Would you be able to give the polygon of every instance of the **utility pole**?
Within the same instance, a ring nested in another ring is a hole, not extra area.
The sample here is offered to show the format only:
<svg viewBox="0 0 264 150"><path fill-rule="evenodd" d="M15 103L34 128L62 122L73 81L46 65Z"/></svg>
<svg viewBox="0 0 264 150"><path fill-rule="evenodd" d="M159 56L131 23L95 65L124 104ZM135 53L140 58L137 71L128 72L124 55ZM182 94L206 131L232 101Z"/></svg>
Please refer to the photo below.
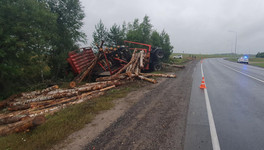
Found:
<svg viewBox="0 0 264 150"><path fill-rule="evenodd" d="M234 33L235 33L235 55L236 57L236 53L237 43L237 32L235 31L228 31Z"/></svg>

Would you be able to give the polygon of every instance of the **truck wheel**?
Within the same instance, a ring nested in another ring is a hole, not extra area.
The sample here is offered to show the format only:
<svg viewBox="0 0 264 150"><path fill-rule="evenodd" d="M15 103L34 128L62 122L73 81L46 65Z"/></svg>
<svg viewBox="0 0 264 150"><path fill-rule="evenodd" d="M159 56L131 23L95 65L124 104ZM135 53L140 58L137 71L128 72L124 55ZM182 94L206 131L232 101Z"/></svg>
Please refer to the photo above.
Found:
<svg viewBox="0 0 264 150"><path fill-rule="evenodd" d="M153 70L156 71L160 71L162 69L162 65L159 63L155 63L153 66Z"/></svg>
<svg viewBox="0 0 264 150"><path fill-rule="evenodd" d="M160 59L164 57L164 54L162 50L160 49L158 49L157 51L156 49L155 56Z"/></svg>

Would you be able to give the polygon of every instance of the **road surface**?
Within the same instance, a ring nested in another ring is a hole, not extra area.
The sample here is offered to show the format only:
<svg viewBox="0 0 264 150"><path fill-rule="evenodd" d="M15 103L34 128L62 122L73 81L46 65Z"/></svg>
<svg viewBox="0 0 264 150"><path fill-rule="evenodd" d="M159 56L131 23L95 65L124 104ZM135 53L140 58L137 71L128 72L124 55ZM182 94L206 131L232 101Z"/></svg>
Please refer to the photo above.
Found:
<svg viewBox="0 0 264 150"><path fill-rule="evenodd" d="M184 149L187 150L194 150L198 149L207 150L213 149L213 147L216 143L214 139L218 138L219 146L222 150L257 150L264 149L264 69L244 64L240 64L227 61L223 59L208 59L204 60L201 67L201 63L198 63L195 68L193 75L193 82L188 115ZM199 88L202 78L202 74L201 70L203 70L209 100L212 112L212 117L215 126L211 123L209 123L208 116L208 107L206 106L205 95L204 91ZM212 134L212 129L216 128L216 135Z"/></svg>
<svg viewBox="0 0 264 150"><path fill-rule="evenodd" d="M133 149L137 150L146 149L154 150L158 149L162 149L166 150L171 149L175 149L179 150L183 149L184 139L188 109L191 92L193 70L197 63L197 61L191 61L185 68L174 72L177 76L177 78L165 79L165 81L161 83L154 89L147 93L133 106L122 116L103 132L91 142L87 144L86 148L87 150L94 149L115 150L120 149L129 150Z"/></svg>

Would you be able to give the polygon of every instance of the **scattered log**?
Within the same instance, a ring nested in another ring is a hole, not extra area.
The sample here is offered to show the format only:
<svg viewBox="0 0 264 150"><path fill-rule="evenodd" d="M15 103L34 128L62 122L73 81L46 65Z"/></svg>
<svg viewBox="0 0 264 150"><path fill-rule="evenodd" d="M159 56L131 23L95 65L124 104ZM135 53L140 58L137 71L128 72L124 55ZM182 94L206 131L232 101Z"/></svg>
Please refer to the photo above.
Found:
<svg viewBox="0 0 264 150"><path fill-rule="evenodd" d="M143 73L145 74L142 73L140 74L146 77L161 77L172 78L176 78L176 75L170 74L147 74Z"/></svg>
<svg viewBox="0 0 264 150"><path fill-rule="evenodd" d="M136 77L140 78L142 80L146 80L147 81L155 84L156 83L158 82L154 79L151 79L140 75Z"/></svg>
<svg viewBox="0 0 264 150"><path fill-rule="evenodd" d="M118 74L120 75L105 77L101 77L96 79L96 81L106 81L117 80L121 80L126 78L126 74Z"/></svg>
<svg viewBox="0 0 264 150"><path fill-rule="evenodd" d="M28 130L30 128L43 124L45 121L46 120L44 116L37 116L33 118L27 117L29 118L24 118L24 119L18 122L3 126L0 127L0 136L8 135L8 134L20 132Z"/></svg>
<svg viewBox="0 0 264 150"><path fill-rule="evenodd" d="M163 65L172 67L181 68L182 68L182 69L186 67L183 65L179 65L171 64L163 63Z"/></svg>

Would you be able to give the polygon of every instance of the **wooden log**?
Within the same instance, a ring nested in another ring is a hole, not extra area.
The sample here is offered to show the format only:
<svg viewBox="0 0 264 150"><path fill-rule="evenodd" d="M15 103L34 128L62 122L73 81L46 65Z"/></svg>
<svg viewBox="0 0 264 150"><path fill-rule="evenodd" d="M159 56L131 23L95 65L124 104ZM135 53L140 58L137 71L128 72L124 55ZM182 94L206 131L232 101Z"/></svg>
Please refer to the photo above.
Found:
<svg viewBox="0 0 264 150"><path fill-rule="evenodd" d="M141 73L142 76L149 77L161 77L172 78L176 78L176 75L170 74L145 74Z"/></svg>
<svg viewBox="0 0 264 150"><path fill-rule="evenodd" d="M135 74L137 77L140 73L140 64L138 64L135 69Z"/></svg>
<svg viewBox="0 0 264 150"><path fill-rule="evenodd" d="M78 91L74 90L73 89L70 93L70 90L65 90L62 92L58 92L53 94L49 94L44 96L39 96L35 98L31 99L29 99L22 101L15 102L10 104L10 106L23 105L33 102L44 101L54 99L66 97L70 97L78 95Z"/></svg>
<svg viewBox="0 0 264 150"><path fill-rule="evenodd" d="M25 98L33 98L37 96L38 95L42 95L40 94L46 93L59 88L59 86L57 85L53 85L55 86L52 86L42 90L34 91L27 93L22 93L22 97Z"/></svg>
<svg viewBox="0 0 264 150"><path fill-rule="evenodd" d="M8 134L20 132L28 130L30 128L44 123L46 119L45 118L44 116L37 116L33 118L28 117L30 118L25 118L25 119L18 122L3 126L0 127L0 136L8 135Z"/></svg>
<svg viewBox="0 0 264 150"><path fill-rule="evenodd" d="M116 87L117 86L113 85L99 90L100 92L108 90Z"/></svg>
<svg viewBox="0 0 264 150"><path fill-rule="evenodd" d="M146 80L147 81L155 84L156 83L158 82L154 79L151 79L140 75L136 77L140 78L142 80Z"/></svg>
<svg viewBox="0 0 264 150"><path fill-rule="evenodd" d="M6 113L0 114L0 119L2 119L15 116L21 115L28 114L28 110L20 110L22 111L17 111Z"/></svg>
<svg viewBox="0 0 264 150"><path fill-rule="evenodd" d="M48 105L43 106L38 108L39 109L44 109L57 106L63 104L64 104L77 100L77 97L75 96L76 97L66 98L59 100L53 102Z"/></svg>
<svg viewBox="0 0 264 150"><path fill-rule="evenodd" d="M126 78L126 74L121 74L117 75L108 77L101 77L96 79L96 81L106 81L117 80L121 80Z"/></svg>
<svg viewBox="0 0 264 150"><path fill-rule="evenodd" d="M132 66L130 71L133 73L135 73L135 69L138 64L140 57L140 53L137 53L136 57L135 55L135 60L133 64L130 66Z"/></svg>
<svg viewBox="0 0 264 150"><path fill-rule="evenodd" d="M30 108L33 109L37 109L37 108L45 106L50 104L55 101L53 100L48 100L48 101L34 102L30 103Z"/></svg>
<svg viewBox="0 0 264 150"><path fill-rule="evenodd" d="M84 92L96 90L104 88L108 86L114 85L118 86L122 84L119 80L112 80L114 81L109 81L98 84L91 86L83 87L76 89L80 92Z"/></svg>
<svg viewBox="0 0 264 150"><path fill-rule="evenodd" d="M172 67L181 68L182 68L182 69L186 67L183 65L178 65L165 63L162 63L163 65Z"/></svg>
<svg viewBox="0 0 264 150"><path fill-rule="evenodd" d="M8 116L4 118L0 118L0 125L13 123L16 122L17 122L23 119L24 118L28 117L28 115L24 114L23 115L11 116L12 117Z"/></svg>
<svg viewBox="0 0 264 150"><path fill-rule="evenodd" d="M16 94L14 95L13 95L6 99L2 101L0 101L0 109L6 107L8 104L9 103L13 101L15 101L13 100L19 97L21 97L21 94Z"/></svg>
<svg viewBox="0 0 264 150"><path fill-rule="evenodd" d="M77 87L76 86L76 82L75 81L71 81L73 82L69 82L71 83L69 84L71 88Z"/></svg>
<svg viewBox="0 0 264 150"><path fill-rule="evenodd" d="M89 95L78 100L72 101L68 103L59 105L52 107L39 110L33 111L29 113L29 116L32 117L45 114L45 115L52 114L64 108L65 108L70 105L78 104L91 99L94 98L98 97L104 94L105 93L104 91L100 92L99 90L99 92Z"/></svg>
<svg viewBox="0 0 264 150"><path fill-rule="evenodd" d="M30 108L30 105L28 104L24 104L26 105L15 105L8 107L8 110L11 111L24 110Z"/></svg>
<svg viewBox="0 0 264 150"><path fill-rule="evenodd" d="M66 105L69 105L78 104L91 99L98 97L105 94L105 92L103 91L101 92L99 92L95 94L89 95L78 100L70 103Z"/></svg>
<svg viewBox="0 0 264 150"><path fill-rule="evenodd" d="M140 66L139 66L142 70L144 67L144 63L143 65L144 57L144 51L141 51L140 54Z"/></svg>

